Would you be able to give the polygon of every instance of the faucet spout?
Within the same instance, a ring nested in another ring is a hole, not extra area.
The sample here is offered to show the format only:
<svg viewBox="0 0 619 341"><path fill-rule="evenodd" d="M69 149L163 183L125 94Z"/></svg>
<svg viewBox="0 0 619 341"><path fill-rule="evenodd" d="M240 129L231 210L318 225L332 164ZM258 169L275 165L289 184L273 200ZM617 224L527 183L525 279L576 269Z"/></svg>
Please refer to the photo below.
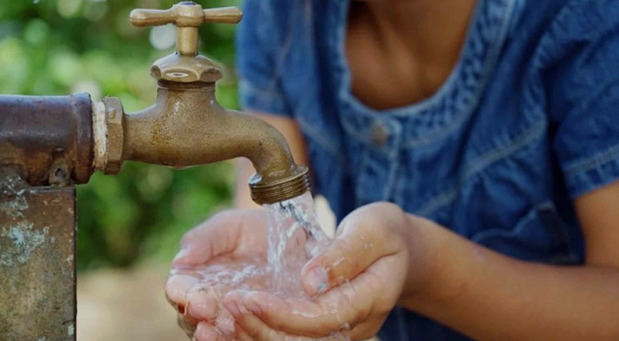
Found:
<svg viewBox="0 0 619 341"><path fill-rule="evenodd" d="M245 157L251 160L257 172L249 181L252 198L257 203L272 203L292 198L310 189L308 169L295 164L286 141L277 130L260 119L222 108L215 100L215 81L223 76L217 65L206 57L198 54L198 28L205 22L238 23L243 14L236 8L219 8L203 9L200 5L190 1L182 1L167 10L134 9L129 16L135 26L152 26L172 23L177 26L177 51L156 61L151 68L151 75L159 82L156 103L144 110L130 115L125 114L118 99L108 98L93 105L94 168L109 173L117 173L125 159L178 167L204 164L239 157Z"/></svg>
<svg viewBox="0 0 619 341"><path fill-rule="evenodd" d="M301 194L309 189L309 178L307 168L295 164L286 141L276 129L256 117L222 108L215 100L215 84L202 82L185 83L165 81L159 81L156 103L146 109L135 113L122 115L123 134L122 143L121 161L131 160L176 167L183 167L205 164L240 157L247 157L253 164L257 172L250 181L252 197L257 203L270 203L291 198Z"/></svg>

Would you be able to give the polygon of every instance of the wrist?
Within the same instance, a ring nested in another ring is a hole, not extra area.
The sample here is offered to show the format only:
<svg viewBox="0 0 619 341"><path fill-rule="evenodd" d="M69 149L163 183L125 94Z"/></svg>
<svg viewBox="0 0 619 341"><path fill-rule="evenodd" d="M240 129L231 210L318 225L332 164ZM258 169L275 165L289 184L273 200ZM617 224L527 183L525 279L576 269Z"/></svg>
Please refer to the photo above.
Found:
<svg viewBox="0 0 619 341"><path fill-rule="evenodd" d="M407 214L406 221L407 225L402 231L402 239L406 246L408 254L408 265L406 279L400 299L398 303L404 306L411 306L411 302L417 297L425 292L432 287L433 280L433 276L437 274L440 268L439 264L439 249L438 233L441 227L429 220L413 215Z"/></svg>

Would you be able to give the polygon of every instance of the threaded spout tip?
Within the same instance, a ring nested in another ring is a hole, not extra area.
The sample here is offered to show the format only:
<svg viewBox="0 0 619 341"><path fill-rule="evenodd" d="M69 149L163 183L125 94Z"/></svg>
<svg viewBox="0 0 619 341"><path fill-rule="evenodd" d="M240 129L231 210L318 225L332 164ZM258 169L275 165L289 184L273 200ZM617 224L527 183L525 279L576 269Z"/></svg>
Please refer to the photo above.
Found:
<svg viewBox="0 0 619 341"><path fill-rule="evenodd" d="M270 183L261 183L260 178L252 178L249 183L252 200L259 204L270 204L290 199L300 195L311 189L310 177L308 168L303 166L298 166L298 170L289 176Z"/></svg>

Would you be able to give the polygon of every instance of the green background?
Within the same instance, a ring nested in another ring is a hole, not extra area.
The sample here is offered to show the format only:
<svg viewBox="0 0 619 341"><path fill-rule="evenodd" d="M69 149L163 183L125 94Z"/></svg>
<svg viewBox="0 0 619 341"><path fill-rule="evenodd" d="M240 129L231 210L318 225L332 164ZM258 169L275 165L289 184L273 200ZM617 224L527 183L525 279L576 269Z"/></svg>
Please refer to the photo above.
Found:
<svg viewBox="0 0 619 341"><path fill-rule="evenodd" d="M126 112L133 112L149 106L154 101L156 85L148 73L152 61L174 51L171 41L173 27L160 28L151 33L152 29L132 27L127 19L132 8L170 8L176 1L164 0L16 0L0 2L0 94L61 95L78 92L90 92L96 100L106 96L120 97ZM109 176L98 173L93 176L88 184L78 186L78 267L80 271L105 266L127 266L144 259L167 262L174 254L183 233L197 223L230 204L233 168L229 162L178 170L163 167L127 162L119 175ZM234 109L238 108L234 67L234 25L206 24L200 29L201 53L221 62L225 76L218 84L217 97L222 106ZM240 1L228 0L195 1L206 7L214 7L238 5Z"/></svg>

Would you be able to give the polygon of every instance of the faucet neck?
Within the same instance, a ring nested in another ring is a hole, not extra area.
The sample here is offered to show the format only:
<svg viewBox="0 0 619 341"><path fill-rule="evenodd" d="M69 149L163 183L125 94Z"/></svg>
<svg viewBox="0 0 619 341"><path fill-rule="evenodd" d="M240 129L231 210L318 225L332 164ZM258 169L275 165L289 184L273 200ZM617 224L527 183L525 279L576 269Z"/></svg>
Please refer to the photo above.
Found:
<svg viewBox="0 0 619 341"><path fill-rule="evenodd" d="M215 93L215 83L197 82L186 83L163 81L159 81L158 84L156 105L162 108L168 107L176 105L181 105L186 108L190 105L201 107L219 106L216 100Z"/></svg>
<svg viewBox="0 0 619 341"><path fill-rule="evenodd" d="M200 95L205 95L211 98L215 98L215 82L195 82L185 83L168 81L160 80L158 83L158 96L165 93L177 92L178 93L187 93L195 96L197 92Z"/></svg>
<svg viewBox="0 0 619 341"><path fill-rule="evenodd" d="M131 160L180 167L203 164L240 157L245 157L251 160L257 172L250 182L252 197L257 203L270 203L294 197L303 193L309 188L309 177L307 168L295 164L285 139L276 129L256 117L222 108L215 99L215 82L191 82L187 83L160 81L155 104L139 112L123 116L122 122L124 126L123 160Z"/></svg>

